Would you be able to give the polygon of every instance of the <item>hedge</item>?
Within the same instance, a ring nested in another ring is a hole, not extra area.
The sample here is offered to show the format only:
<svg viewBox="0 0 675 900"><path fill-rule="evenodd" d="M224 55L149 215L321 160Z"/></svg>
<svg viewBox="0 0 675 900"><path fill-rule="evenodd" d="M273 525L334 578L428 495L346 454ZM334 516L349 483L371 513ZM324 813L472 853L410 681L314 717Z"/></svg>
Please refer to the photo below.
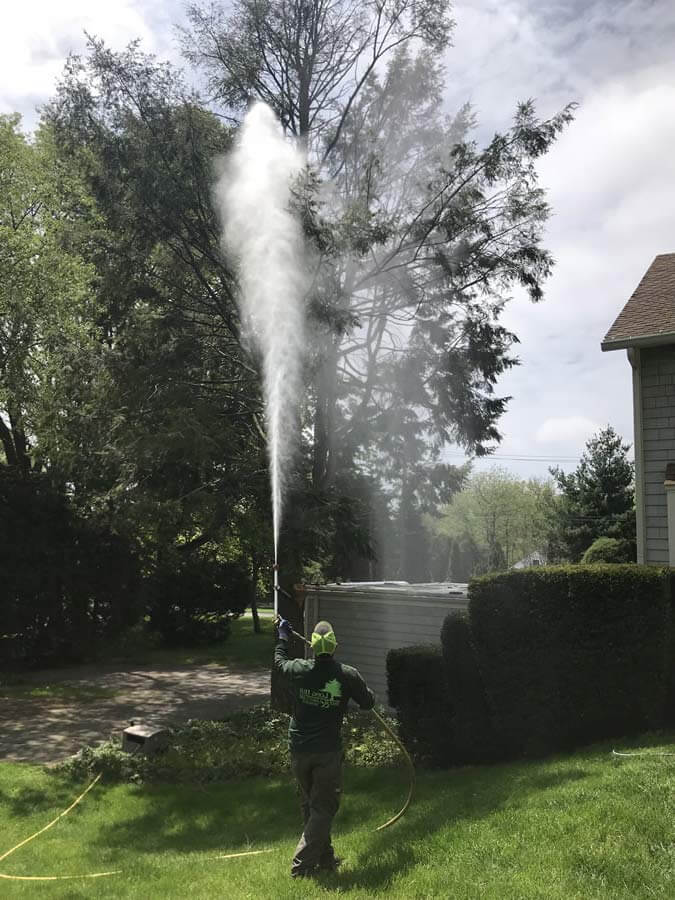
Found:
<svg viewBox="0 0 675 900"><path fill-rule="evenodd" d="M442 655L439 647L432 645L420 645L392 650L387 654L387 675L389 703L396 710L401 739L418 761L434 766L446 764L451 754L448 727L449 713Z"/></svg>
<svg viewBox="0 0 675 900"><path fill-rule="evenodd" d="M668 653L667 676L667 689L668 695L666 713L666 725L675 726L675 568L665 570L666 579L668 584L669 606L668 612L669 618L669 625L668 630L669 638Z"/></svg>
<svg viewBox="0 0 675 900"><path fill-rule="evenodd" d="M668 586L662 570L635 564L555 567L515 571L475 579L469 586L469 612L470 624L494 726L509 756L539 755L604 738L627 735L664 726L667 718L671 637Z"/></svg>
<svg viewBox="0 0 675 900"><path fill-rule="evenodd" d="M450 712L450 720L444 725L448 734L445 740L451 745L448 763L483 763L498 759L502 753L501 743L494 730L476 654L470 624L466 616L456 612L446 617L441 632L441 643Z"/></svg>

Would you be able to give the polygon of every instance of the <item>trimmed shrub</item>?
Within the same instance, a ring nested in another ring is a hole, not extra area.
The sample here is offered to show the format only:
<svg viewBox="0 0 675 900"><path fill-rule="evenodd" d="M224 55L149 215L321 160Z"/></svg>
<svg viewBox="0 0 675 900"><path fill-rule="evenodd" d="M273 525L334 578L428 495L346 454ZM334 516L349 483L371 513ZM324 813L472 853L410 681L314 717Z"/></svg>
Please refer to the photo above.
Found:
<svg viewBox="0 0 675 900"><path fill-rule="evenodd" d="M449 712L442 654L439 647L432 645L421 645L390 650L387 656L387 673L389 704L397 710L400 738L418 761L434 766L447 764L451 754L451 739L449 731Z"/></svg>
<svg viewBox="0 0 675 900"><path fill-rule="evenodd" d="M630 542L609 537L598 537L584 553L581 560L581 564L614 563L629 563L634 562L634 555L631 549Z"/></svg>
<svg viewBox="0 0 675 900"><path fill-rule="evenodd" d="M629 565L555 567L515 571L479 578L470 583L470 625L494 725L509 755L538 755L613 736L623 736L664 726L667 698L669 635L669 599L663 572L652 567Z"/></svg>
<svg viewBox="0 0 675 900"><path fill-rule="evenodd" d="M492 761L500 757L500 746L493 728L482 679L479 669L468 618L458 613L452 613L445 619L441 632L441 642L450 711L450 731L452 735L452 761L456 763L479 763Z"/></svg>
<svg viewBox="0 0 675 900"><path fill-rule="evenodd" d="M669 616L669 630L667 673L667 702L666 717L668 725L675 726L675 568L666 568L664 572L668 586L669 604L668 612Z"/></svg>

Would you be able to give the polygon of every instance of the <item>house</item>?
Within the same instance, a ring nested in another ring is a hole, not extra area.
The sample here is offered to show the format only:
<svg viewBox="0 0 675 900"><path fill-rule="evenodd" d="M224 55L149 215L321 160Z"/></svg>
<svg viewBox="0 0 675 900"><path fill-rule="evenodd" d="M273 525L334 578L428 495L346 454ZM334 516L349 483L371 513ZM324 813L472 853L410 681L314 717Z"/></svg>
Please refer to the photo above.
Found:
<svg viewBox="0 0 675 900"><path fill-rule="evenodd" d="M637 557L638 563L675 565L675 253L657 255L609 331L601 345L603 351L625 349L632 369L636 484Z"/></svg>
<svg viewBox="0 0 675 900"><path fill-rule="evenodd" d="M539 566L545 566L547 563L547 555L539 551L535 551L513 564L511 568L514 569L521 569Z"/></svg>

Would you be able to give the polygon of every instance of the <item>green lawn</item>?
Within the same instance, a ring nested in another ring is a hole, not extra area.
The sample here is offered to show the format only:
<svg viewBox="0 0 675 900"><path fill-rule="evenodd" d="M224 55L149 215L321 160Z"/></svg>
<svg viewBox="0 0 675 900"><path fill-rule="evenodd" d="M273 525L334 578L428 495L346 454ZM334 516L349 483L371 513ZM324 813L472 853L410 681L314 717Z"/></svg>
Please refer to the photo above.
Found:
<svg viewBox="0 0 675 900"><path fill-rule="evenodd" d="M0 865L0 872L29 875L123 869L123 874L101 880L42 883L2 882L1 897L116 898L305 898L341 893L352 897L445 898L570 900L574 898L672 898L675 894L675 758L612 758L610 743L570 756L535 762L420 774L414 804L400 822L380 834L373 831L400 806L405 793L405 770L348 770L346 798L335 825L336 848L346 861L342 871L313 882L293 882L288 876L289 860L300 827L291 780L258 778L200 788L167 786L98 785L69 816ZM31 766L0 764L0 853L38 829L68 805L81 788ZM619 746L674 753L675 734L623 743ZM272 848L268 855L216 861L217 853Z"/></svg>
<svg viewBox="0 0 675 900"><path fill-rule="evenodd" d="M138 665L143 664L168 666L175 665L206 664L211 663L248 668L253 667L270 668L274 643L274 633L273 618L265 612L260 616L261 634L254 634L250 611L231 622L232 630L228 639L220 643L203 647L189 648L134 648L132 656L126 660Z"/></svg>
<svg viewBox="0 0 675 900"><path fill-rule="evenodd" d="M214 664L236 669L270 669L272 661L274 644L273 614L268 609L260 615L261 633L254 633L251 612L232 620L230 637L221 643L195 648L153 648L137 642L110 651L98 661L100 665L140 666L145 665L164 667ZM119 692L113 689L78 680L78 678L94 678L96 663L89 663L82 667L81 675L64 675L58 669L21 673L0 672L0 700L23 699L49 700L85 704L114 698ZM73 667L68 667L68 673L73 672Z"/></svg>
<svg viewBox="0 0 675 900"><path fill-rule="evenodd" d="M126 666L152 665L166 667L181 665L212 664L225 665L231 668L253 668L270 669L275 641L272 610L263 610L260 617L261 633L254 633L251 612L231 621L231 635L225 641L207 646L194 648L153 648L141 642L127 642L110 650L99 661L100 665L118 664ZM74 680L63 680L58 669L51 669L49 673L36 671L19 674L0 672L0 699L50 699L83 703L114 698L116 690ZM81 668L84 675L89 676L96 663L89 663Z"/></svg>
<svg viewBox="0 0 675 900"><path fill-rule="evenodd" d="M112 689L89 684L77 684L66 681L62 682L53 682L37 684L19 679L3 682L0 678L0 700L7 699L41 699L60 700L66 702L88 703L104 699L113 699L118 692Z"/></svg>

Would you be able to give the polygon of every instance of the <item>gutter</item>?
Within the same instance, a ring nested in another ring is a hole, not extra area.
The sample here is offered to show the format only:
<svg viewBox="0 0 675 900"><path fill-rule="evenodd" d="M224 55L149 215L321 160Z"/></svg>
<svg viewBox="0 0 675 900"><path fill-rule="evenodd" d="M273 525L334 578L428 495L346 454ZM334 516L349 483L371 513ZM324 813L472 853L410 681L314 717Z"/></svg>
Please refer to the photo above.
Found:
<svg viewBox="0 0 675 900"><path fill-rule="evenodd" d="M630 337L614 340L604 340L601 344L601 348L603 352L623 349L627 349L631 347L645 347L656 346L675 343L675 331L666 331L642 336Z"/></svg>

